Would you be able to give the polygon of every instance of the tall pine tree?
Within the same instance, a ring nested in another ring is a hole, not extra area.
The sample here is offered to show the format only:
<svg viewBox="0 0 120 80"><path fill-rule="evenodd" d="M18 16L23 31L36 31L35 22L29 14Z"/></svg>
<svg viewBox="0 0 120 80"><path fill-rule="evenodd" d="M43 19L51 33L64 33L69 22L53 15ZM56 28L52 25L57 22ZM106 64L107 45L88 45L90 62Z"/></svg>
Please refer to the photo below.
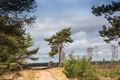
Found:
<svg viewBox="0 0 120 80"><path fill-rule="evenodd" d="M28 14L34 12L36 5L35 0L0 0L0 71L5 71L5 70L7 66L7 70L11 68L13 65L13 64L20 68L22 68L21 64L25 59L33 54L35 54L38 50L38 48L31 50L29 50L27 49L33 45L32 39L28 33L26 33L25 26L29 26L30 24L34 22L35 17L33 16L31 16Z"/></svg>
<svg viewBox="0 0 120 80"><path fill-rule="evenodd" d="M62 29L62 30L58 32L54 35L49 38L46 38L45 41L49 42L49 44L51 47L51 51L49 53L50 56L55 56L53 55L59 54L59 64L61 67L62 63L62 54L64 46L64 44L68 43L72 43L73 41L71 38L71 33L70 29L72 28L64 28L66 29Z"/></svg>

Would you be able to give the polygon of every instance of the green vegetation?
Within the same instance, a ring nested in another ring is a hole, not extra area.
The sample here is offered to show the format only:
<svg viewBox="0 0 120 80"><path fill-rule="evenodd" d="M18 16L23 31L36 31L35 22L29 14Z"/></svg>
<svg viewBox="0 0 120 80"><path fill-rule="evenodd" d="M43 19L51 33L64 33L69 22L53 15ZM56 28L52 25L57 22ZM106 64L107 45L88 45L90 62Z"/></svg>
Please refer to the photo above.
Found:
<svg viewBox="0 0 120 80"><path fill-rule="evenodd" d="M102 64L93 64L87 59L85 57L81 58L77 57L76 59L73 55L70 55L68 59L65 61L64 68L64 73L67 77L68 78L71 80L96 80L102 78L115 78L120 77L119 63L118 65L118 63L110 64L112 63Z"/></svg>
<svg viewBox="0 0 120 80"><path fill-rule="evenodd" d="M24 62L25 58L29 58L32 54L35 54L38 50L38 48L34 49L28 50L33 44L32 38L30 37L29 33L26 33L25 26L29 26L30 24L34 22L35 17L34 16L30 16L28 13L32 12L36 6L35 1L36 0L0 0L0 76L6 72L13 70L17 68L23 69L22 68L22 63Z"/></svg>
<svg viewBox="0 0 120 80"><path fill-rule="evenodd" d="M66 28L64 29L63 29L51 37L50 38L46 38L45 41L49 42L49 44L51 47L51 52L50 50L49 55L53 57L54 55L59 54L59 64L61 67L62 63L62 59L64 54L63 55L64 51L63 53L64 44L68 43L72 43L73 41L71 38L71 30L70 32L71 28Z"/></svg>
<svg viewBox="0 0 120 80"><path fill-rule="evenodd" d="M119 13L116 13L120 11L120 4L119 0L115 0L117 1L112 1L112 3L107 5L104 5L104 4L100 6L95 6L97 7L93 6L92 9L93 10L92 13L97 16L101 16L103 14L109 23L111 25L109 26L104 25L102 30L100 31L100 35L106 39L103 39L107 42L114 41L112 40L118 41L119 46L120 44L119 40L120 38L120 17Z"/></svg>
<svg viewBox="0 0 120 80"><path fill-rule="evenodd" d="M70 55L69 59L66 60L64 66L64 72L67 77L72 80L77 80L75 79L80 80L97 80L97 76L96 71L92 65L91 64L89 60L84 57L82 58L78 58L80 57L76 58L74 56Z"/></svg>

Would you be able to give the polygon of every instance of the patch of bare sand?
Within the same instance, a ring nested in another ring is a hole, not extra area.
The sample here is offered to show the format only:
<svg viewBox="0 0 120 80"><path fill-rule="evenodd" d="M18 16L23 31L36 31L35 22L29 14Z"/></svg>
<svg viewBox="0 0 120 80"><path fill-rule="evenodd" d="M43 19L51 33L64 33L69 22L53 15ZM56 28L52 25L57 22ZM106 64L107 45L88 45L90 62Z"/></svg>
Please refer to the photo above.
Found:
<svg viewBox="0 0 120 80"><path fill-rule="evenodd" d="M42 70L38 73L36 74L39 75L40 73L40 78L38 79L43 80L56 80L52 75L51 73L46 70Z"/></svg>
<svg viewBox="0 0 120 80"><path fill-rule="evenodd" d="M56 80L68 80L64 73L63 74L64 69L63 68L55 67L57 68L53 68L47 69L54 77Z"/></svg>
<svg viewBox="0 0 120 80"><path fill-rule="evenodd" d="M15 80L68 80L64 74L63 73L63 68L57 68L43 69L39 68L41 69L33 69L23 70L19 72L13 72L9 75L8 73L7 77L9 77L6 79Z"/></svg>

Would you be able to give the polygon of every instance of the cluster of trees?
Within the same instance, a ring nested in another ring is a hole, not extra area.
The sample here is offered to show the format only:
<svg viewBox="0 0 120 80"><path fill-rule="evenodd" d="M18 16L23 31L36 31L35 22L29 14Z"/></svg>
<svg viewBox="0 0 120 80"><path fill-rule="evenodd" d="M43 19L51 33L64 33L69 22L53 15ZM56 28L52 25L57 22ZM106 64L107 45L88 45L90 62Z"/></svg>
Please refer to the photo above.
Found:
<svg viewBox="0 0 120 80"><path fill-rule="evenodd" d="M33 45L33 43L32 39L29 34L30 33L26 33L25 26L29 26L30 25L34 22L35 18L34 16L30 16L29 13L32 13L35 9L36 5L35 0L0 0L0 70L2 74L4 70L5 72L6 70L4 69L11 69L11 67L16 66L22 69L21 63L22 64L24 62L25 58L29 57L30 55L35 54L38 50L38 48L30 50L27 49Z"/></svg>

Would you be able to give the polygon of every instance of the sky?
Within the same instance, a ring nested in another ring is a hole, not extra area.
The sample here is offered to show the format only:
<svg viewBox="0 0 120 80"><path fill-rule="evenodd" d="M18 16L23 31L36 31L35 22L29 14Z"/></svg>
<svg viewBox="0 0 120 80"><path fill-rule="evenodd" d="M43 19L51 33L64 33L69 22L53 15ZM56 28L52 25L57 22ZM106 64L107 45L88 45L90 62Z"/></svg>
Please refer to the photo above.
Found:
<svg viewBox="0 0 120 80"><path fill-rule="evenodd" d="M111 58L111 48L110 44L104 42L102 37L100 37L99 32L104 24L108 24L108 23L103 16L99 17L97 17L91 13L91 7L94 5L108 4L112 0L36 0L37 4L37 6L35 14L37 18L35 22L31 28L27 28L27 30L31 35L33 39L34 43L34 44L33 48L38 47L40 48L36 55L33 55L33 57L37 57L40 58L36 61L27 60L30 62L45 62L54 61L58 61L58 55L53 58L49 57L48 52L50 51L50 47L47 42L44 41L44 39L53 35L57 32L64 28L71 27L72 36L71 34L71 36L74 41L72 44L66 45L64 49L66 56L66 58L69 54L73 53L73 55L82 57L80 56L86 55L86 48L98 46L98 53L99 57L94 56L96 55L94 51L93 54L94 52L93 60L103 60L104 57L106 60L110 60Z"/></svg>

